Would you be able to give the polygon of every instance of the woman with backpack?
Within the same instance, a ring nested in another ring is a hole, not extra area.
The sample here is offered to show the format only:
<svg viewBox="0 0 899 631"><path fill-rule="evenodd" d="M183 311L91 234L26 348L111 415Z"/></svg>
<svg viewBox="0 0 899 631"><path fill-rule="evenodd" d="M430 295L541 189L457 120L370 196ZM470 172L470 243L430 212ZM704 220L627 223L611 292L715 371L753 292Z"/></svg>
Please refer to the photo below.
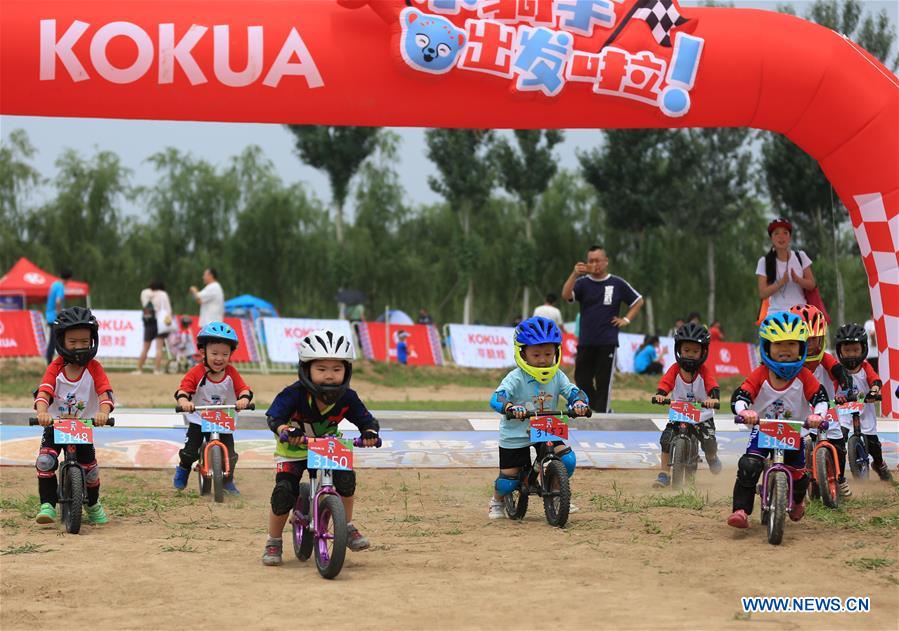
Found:
<svg viewBox="0 0 899 631"><path fill-rule="evenodd" d="M152 342L156 340L156 353L154 367L154 374L162 374L162 363L165 353L164 342L168 334L172 329L172 311L170 301L163 282L159 280L154 280L141 293L140 298L143 315L142 319L144 328L143 347L134 374L141 373Z"/></svg>

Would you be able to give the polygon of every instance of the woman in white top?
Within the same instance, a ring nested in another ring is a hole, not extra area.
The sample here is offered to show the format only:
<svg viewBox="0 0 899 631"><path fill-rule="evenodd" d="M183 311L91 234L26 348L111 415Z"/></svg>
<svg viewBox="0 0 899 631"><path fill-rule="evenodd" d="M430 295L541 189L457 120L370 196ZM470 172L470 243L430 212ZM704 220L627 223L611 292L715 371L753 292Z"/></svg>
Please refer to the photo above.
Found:
<svg viewBox="0 0 899 631"><path fill-rule="evenodd" d="M787 311L793 306L806 304L805 291L814 289L817 285L811 269L811 260L804 251L794 251L790 249L792 225L787 219L776 218L768 226L768 233L771 239L772 247L769 253L759 259L756 270L760 299L768 301L767 313L779 311ZM763 317L767 314L759 314Z"/></svg>
<svg viewBox="0 0 899 631"><path fill-rule="evenodd" d="M169 297L162 282L158 280L153 280L147 289L142 290L140 298L143 311L144 339L143 348L136 367L135 373L140 375L152 342L156 340L156 351L154 367L154 374L160 374L164 354L164 341L172 327L172 310Z"/></svg>

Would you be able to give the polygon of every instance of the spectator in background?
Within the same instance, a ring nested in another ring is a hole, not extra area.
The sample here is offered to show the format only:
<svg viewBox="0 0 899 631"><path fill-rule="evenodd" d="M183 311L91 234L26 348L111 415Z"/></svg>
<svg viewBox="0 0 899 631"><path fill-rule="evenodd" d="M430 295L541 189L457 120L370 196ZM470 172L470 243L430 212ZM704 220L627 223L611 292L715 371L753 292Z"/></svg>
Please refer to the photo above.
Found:
<svg viewBox="0 0 899 631"><path fill-rule="evenodd" d="M711 341L724 341L725 337L721 324L719 320L714 320L709 330Z"/></svg>
<svg viewBox="0 0 899 631"><path fill-rule="evenodd" d="M767 229L772 245L768 253L758 260L756 271L759 295L762 301L759 317L759 322L769 313L779 311L787 311L792 307L808 303L804 292L815 289L817 284L811 269L812 261L804 251L800 250L794 252L791 248L792 225L787 219L777 218L770 222Z"/></svg>
<svg viewBox="0 0 899 631"><path fill-rule="evenodd" d="M687 318L687 322L693 323L699 325L703 325L700 313L694 311L689 314Z"/></svg>
<svg viewBox="0 0 899 631"><path fill-rule="evenodd" d="M676 318L673 328L670 329L668 333L668 337L674 337L677 330L684 326L685 322L684 318Z"/></svg>
<svg viewBox="0 0 899 631"><path fill-rule="evenodd" d="M619 329L628 326L643 306L643 298L628 282L621 278L608 273L609 260L603 247L595 244L587 251L587 262L577 262L564 284L561 293L562 299L580 302L580 322L578 328L578 342L575 369L575 382L586 394L593 409L602 413L608 413L618 340ZM619 316L622 304L627 306L626 316Z"/></svg>
<svg viewBox="0 0 899 631"><path fill-rule="evenodd" d="M225 314L223 289L218 281L216 269L211 267L204 270L203 277L204 286L203 290L198 290L196 286L190 286L190 292L200 306L199 323L200 329L211 322L224 321Z"/></svg>
<svg viewBox="0 0 899 631"><path fill-rule="evenodd" d="M49 328L48 343L45 354L48 365L54 360L55 348L54 323L59 312L63 310L65 303L65 290L66 282L72 278L72 271L68 268L62 268L60 272L60 280L55 281L50 287L48 294L45 312L45 317Z"/></svg>
<svg viewBox="0 0 899 631"><path fill-rule="evenodd" d="M647 336L635 355L634 360L634 369L637 374L654 375L663 373L663 365L660 360L665 355L665 349L661 348L658 336Z"/></svg>
<svg viewBox="0 0 899 631"><path fill-rule="evenodd" d="M424 308L420 308L417 320L418 325L419 324L429 325L433 324L433 320L428 311Z"/></svg>
<svg viewBox="0 0 899 631"><path fill-rule="evenodd" d="M404 365L408 364L409 348L407 341L409 335L407 331L400 329L397 334L397 357L398 363Z"/></svg>
<svg viewBox="0 0 899 631"><path fill-rule="evenodd" d="M346 314L348 320L352 323L361 322L365 321L365 309L363 303L358 303L353 305L348 309Z"/></svg>
<svg viewBox="0 0 899 631"><path fill-rule="evenodd" d="M140 299L143 312L143 323L144 331L142 351L133 374L141 374L145 362L152 342L156 341L156 351L154 363L154 374L162 374L162 362L165 355L164 343L170 331L174 328L173 324L171 303L163 282L157 279L151 282L147 288L141 291Z"/></svg>
<svg viewBox="0 0 899 631"><path fill-rule="evenodd" d="M532 315L546 318L553 321L562 331L564 324L561 311L555 306L558 300L558 295L550 293L545 296L545 303L535 308Z"/></svg>
<svg viewBox="0 0 899 631"><path fill-rule="evenodd" d="M875 323L873 319L868 319L864 324L864 328L868 335L868 349L867 360L871 365L874 371L878 373L879 355L875 327Z"/></svg>

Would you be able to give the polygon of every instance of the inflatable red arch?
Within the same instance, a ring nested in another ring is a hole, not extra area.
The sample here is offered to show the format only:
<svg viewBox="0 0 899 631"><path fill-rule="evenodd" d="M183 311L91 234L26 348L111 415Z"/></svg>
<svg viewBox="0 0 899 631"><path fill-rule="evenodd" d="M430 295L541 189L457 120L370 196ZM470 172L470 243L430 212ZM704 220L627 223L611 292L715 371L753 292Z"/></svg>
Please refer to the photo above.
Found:
<svg viewBox="0 0 899 631"><path fill-rule="evenodd" d="M797 18L768 11L721 8L680 8L674 0L313 0L252 2L187 0L44 0L5 0L0 33L0 114L23 115L353 125L483 128L618 128L743 126L781 132L818 161L849 211L864 261L881 352L880 373L891 394L899 384L899 100L899 80L867 52L839 34ZM897 416L896 400L884 396L884 413Z"/></svg>

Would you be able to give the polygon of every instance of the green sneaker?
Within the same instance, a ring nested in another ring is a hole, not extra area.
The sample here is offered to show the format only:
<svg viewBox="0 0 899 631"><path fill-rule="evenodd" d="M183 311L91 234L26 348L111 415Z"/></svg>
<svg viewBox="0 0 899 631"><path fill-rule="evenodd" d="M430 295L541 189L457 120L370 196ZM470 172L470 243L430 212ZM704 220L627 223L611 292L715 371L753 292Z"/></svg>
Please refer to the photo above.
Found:
<svg viewBox="0 0 899 631"><path fill-rule="evenodd" d="M39 512L36 517L36 522L40 524L51 524L55 522L57 518L57 512L53 504L47 503L41 504Z"/></svg>
<svg viewBox="0 0 899 631"><path fill-rule="evenodd" d="M108 518L106 513L99 500L94 506L87 506L86 511L89 523L97 525L108 523Z"/></svg>

